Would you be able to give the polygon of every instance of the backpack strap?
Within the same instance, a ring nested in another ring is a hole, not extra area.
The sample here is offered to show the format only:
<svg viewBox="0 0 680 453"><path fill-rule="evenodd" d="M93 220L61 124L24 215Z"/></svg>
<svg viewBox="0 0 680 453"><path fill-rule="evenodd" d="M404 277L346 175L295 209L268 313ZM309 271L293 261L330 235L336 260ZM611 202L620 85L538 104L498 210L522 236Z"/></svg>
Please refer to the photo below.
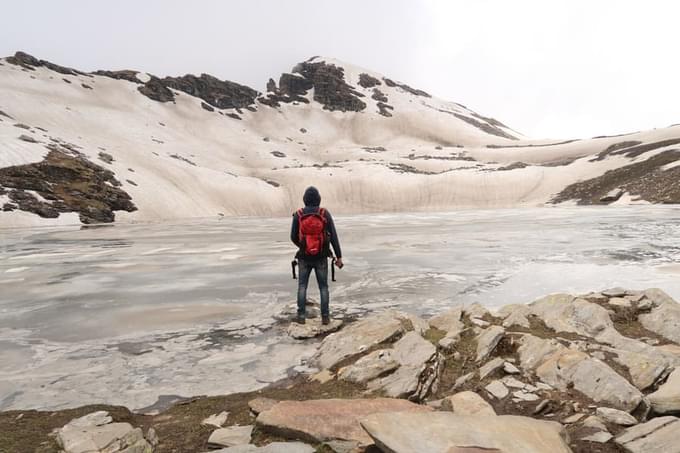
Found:
<svg viewBox="0 0 680 453"><path fill-rule="evenodd" d="M303 208L301 208L297 210L298 222L298 238L300 243L302 243L303 239L303 237L301 229L301 222L303 215Z"/></svg>

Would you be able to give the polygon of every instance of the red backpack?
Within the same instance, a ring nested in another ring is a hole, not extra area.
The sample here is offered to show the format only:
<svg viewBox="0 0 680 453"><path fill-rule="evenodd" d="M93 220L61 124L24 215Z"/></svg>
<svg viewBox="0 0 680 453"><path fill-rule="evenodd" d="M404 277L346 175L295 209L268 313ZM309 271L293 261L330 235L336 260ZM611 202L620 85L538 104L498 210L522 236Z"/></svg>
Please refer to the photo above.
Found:
<svg viewBox="0 0 680 453"><path fill-rule="evenodd" d="M325 209L321 208L316 212L305 214L301 208L297 211L299 222L299 239L301 250L304 255L316 257L321 255L324 249L326 237L326 222Z"/></svg>

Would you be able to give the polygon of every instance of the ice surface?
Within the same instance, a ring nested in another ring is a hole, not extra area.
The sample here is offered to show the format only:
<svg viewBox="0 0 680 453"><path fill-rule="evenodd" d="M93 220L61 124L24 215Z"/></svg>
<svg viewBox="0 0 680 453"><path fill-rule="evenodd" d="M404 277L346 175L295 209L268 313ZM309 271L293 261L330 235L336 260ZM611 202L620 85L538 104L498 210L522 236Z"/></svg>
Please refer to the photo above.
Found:
<svg viewBox="0 0 680 453"><path fill-rule="evenodd" d="M145 224L82 228L0 229L0 409L61 408L101 402L127 405L135 410L152 405L161 397L221 394L258 388L282 377L314 350L314 343L298 343L286 338L284 328L272 318L294 300L295 283L289 274L293 250L288 238L290 218L234 218L181 224ZM659 206L481 210L438 213L336 216L346 264L331 287L331 307L334 314L359 314L392 306L429 316L458 302L478 302L492 308L511 303L526 303L553 291L578 293L618 286L629 288L659 287L680 299L680 208ZM312 283L310 297L318 297Z"/></svg>

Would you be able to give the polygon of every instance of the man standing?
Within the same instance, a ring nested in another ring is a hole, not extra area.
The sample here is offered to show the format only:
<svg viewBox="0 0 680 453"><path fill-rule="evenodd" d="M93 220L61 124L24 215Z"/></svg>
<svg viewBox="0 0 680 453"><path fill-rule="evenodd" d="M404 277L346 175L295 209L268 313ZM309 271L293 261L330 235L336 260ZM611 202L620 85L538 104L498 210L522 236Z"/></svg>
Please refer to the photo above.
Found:
<svg viewBox="0 0 680 453"><path fill-rule="evenodd" d="M341 250L336 230L331 214L325 209L320 207L321 198L319 192L314 186L306 188L303 198L305 206L294 213L291 231L291 240L299 249L297 254L299 269L299 275L297 299L297 323L305 324L306 314L306 296L310 273L314 270L319 288L322 320L323 325L330 323L329 304L328 275L328 258L332 256L330 249L331 244L336 257L335 262L339 269L343 267Z"/></svg>

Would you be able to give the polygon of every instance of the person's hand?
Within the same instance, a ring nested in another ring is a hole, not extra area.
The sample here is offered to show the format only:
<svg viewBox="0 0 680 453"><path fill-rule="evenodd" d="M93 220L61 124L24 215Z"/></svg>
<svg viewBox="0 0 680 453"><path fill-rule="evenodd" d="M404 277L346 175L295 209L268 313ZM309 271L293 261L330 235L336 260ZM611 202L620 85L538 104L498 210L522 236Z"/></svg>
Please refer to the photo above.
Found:
<svg viewBox="0 0 680 453"><path fill-rule="evenodd" d="M342 259L343 258L336 258L335 262L336 266L341 270L344 265Z"/></svg>

